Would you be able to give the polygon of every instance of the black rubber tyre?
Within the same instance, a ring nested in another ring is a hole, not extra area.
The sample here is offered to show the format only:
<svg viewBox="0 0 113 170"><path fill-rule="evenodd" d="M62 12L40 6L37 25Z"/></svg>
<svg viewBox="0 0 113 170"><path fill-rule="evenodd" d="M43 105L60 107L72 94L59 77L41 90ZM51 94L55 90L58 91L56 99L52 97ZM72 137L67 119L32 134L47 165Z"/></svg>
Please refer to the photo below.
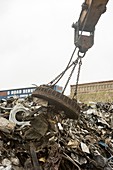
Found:
<svg viewBox="0 0 113 170"><path fill-rule="evenodd" d="M80 112L80 108L76 101L75 101L64 95L63 94L56 91L48 86L41 86L37 87L35 91L32 94L33 97L35 97L43 99L47 101L52 105L54 105L58 108L60 109L58 110L63 110L67 117L73 119L78 119L79 114Z"/></svg>

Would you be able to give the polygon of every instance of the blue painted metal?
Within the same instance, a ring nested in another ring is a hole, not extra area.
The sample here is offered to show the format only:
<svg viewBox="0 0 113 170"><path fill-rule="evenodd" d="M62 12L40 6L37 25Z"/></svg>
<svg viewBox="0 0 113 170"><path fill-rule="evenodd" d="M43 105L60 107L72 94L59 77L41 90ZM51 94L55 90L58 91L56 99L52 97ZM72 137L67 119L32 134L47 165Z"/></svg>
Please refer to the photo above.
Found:
<svg viewBox="0 0 113 170"><path fill-rule="evenodd" d="M28 88L24 88L12 89L4 90L0 91L0 99L6 99L14 96L18 96L20 98L26 97L32 94L32 93L35 89L37 87L26 87Z"/></svg>
<svg viewBox="0 0 113 170"><path fill-rule="evenodd" d="M21 88L15 89L1 90L0 93L0 99L6 99L14 96L18 96L19 98L23 98L31 95L32 93L36 88L37 87L28 87L26 88ZM61 86L56 85L54 86L54 90L55 90L61 93L63 89Z"/></svg>

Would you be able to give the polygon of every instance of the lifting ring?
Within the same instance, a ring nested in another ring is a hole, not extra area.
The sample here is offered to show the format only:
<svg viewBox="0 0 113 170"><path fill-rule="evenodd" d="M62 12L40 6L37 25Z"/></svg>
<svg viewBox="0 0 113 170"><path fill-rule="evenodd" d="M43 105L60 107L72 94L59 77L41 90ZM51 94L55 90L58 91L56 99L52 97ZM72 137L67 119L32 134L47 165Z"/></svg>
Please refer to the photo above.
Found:
<svg viewBox="0 0 113 170"><path fill-rule="evenodd" d="M86 52L85 53L84 52L82 56L80 53L80 51L78 51L78 56L79 58L83 58L85 56Z"/></svg>

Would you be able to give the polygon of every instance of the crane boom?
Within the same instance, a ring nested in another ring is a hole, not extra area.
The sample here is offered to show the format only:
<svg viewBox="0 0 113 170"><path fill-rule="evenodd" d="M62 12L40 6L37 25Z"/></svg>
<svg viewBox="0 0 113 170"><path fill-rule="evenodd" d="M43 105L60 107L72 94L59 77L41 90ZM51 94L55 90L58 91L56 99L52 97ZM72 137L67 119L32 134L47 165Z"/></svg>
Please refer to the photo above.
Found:
<svg viewBox="0 0 113 170"><path fill-rule="evenodd" d="M101 16L106 10L106 6L109 0L84 0L86 1L82 4L82 8L78 21L74 24L72 26L75 30L75 45L79 48L80 52L84 53L90 48L91 48L94 43L94 35L95 27L98 22L98 21ZM84 32L85 32L90 35L85 35L81 34Z"/></svg>

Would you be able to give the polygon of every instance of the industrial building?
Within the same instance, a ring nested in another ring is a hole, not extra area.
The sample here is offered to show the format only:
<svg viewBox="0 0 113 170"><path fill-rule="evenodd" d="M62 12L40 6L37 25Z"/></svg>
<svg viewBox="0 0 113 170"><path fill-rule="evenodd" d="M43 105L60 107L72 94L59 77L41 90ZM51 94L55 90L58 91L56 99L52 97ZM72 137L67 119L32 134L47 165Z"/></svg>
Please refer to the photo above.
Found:
<svg viewBox="0 0 113 170"><path fill-rule="evenodd" d="M24 88L20 88L14 89L0 90L0 99L7 99L14 96L18 96L19 98L23 98L31 95L32 93L36 88L37 87L28 87ZM55 85L53 89L56 91L60 92L61 93L63 88L61 86Z"/></svg>
<svg viewBox="0 0 113 170"><path fill-rule="evenodd" d="M77 97L79 101L87 103L86 102L92 101L97 102L97 101L100 102L112 102L113 100L113 80L108 80L110 81L104 81L94 82L79 84L78 87L78 93ZM76 85L75 87L75 85L71 85L70 96L72 97L74 93Z"/></svg>

